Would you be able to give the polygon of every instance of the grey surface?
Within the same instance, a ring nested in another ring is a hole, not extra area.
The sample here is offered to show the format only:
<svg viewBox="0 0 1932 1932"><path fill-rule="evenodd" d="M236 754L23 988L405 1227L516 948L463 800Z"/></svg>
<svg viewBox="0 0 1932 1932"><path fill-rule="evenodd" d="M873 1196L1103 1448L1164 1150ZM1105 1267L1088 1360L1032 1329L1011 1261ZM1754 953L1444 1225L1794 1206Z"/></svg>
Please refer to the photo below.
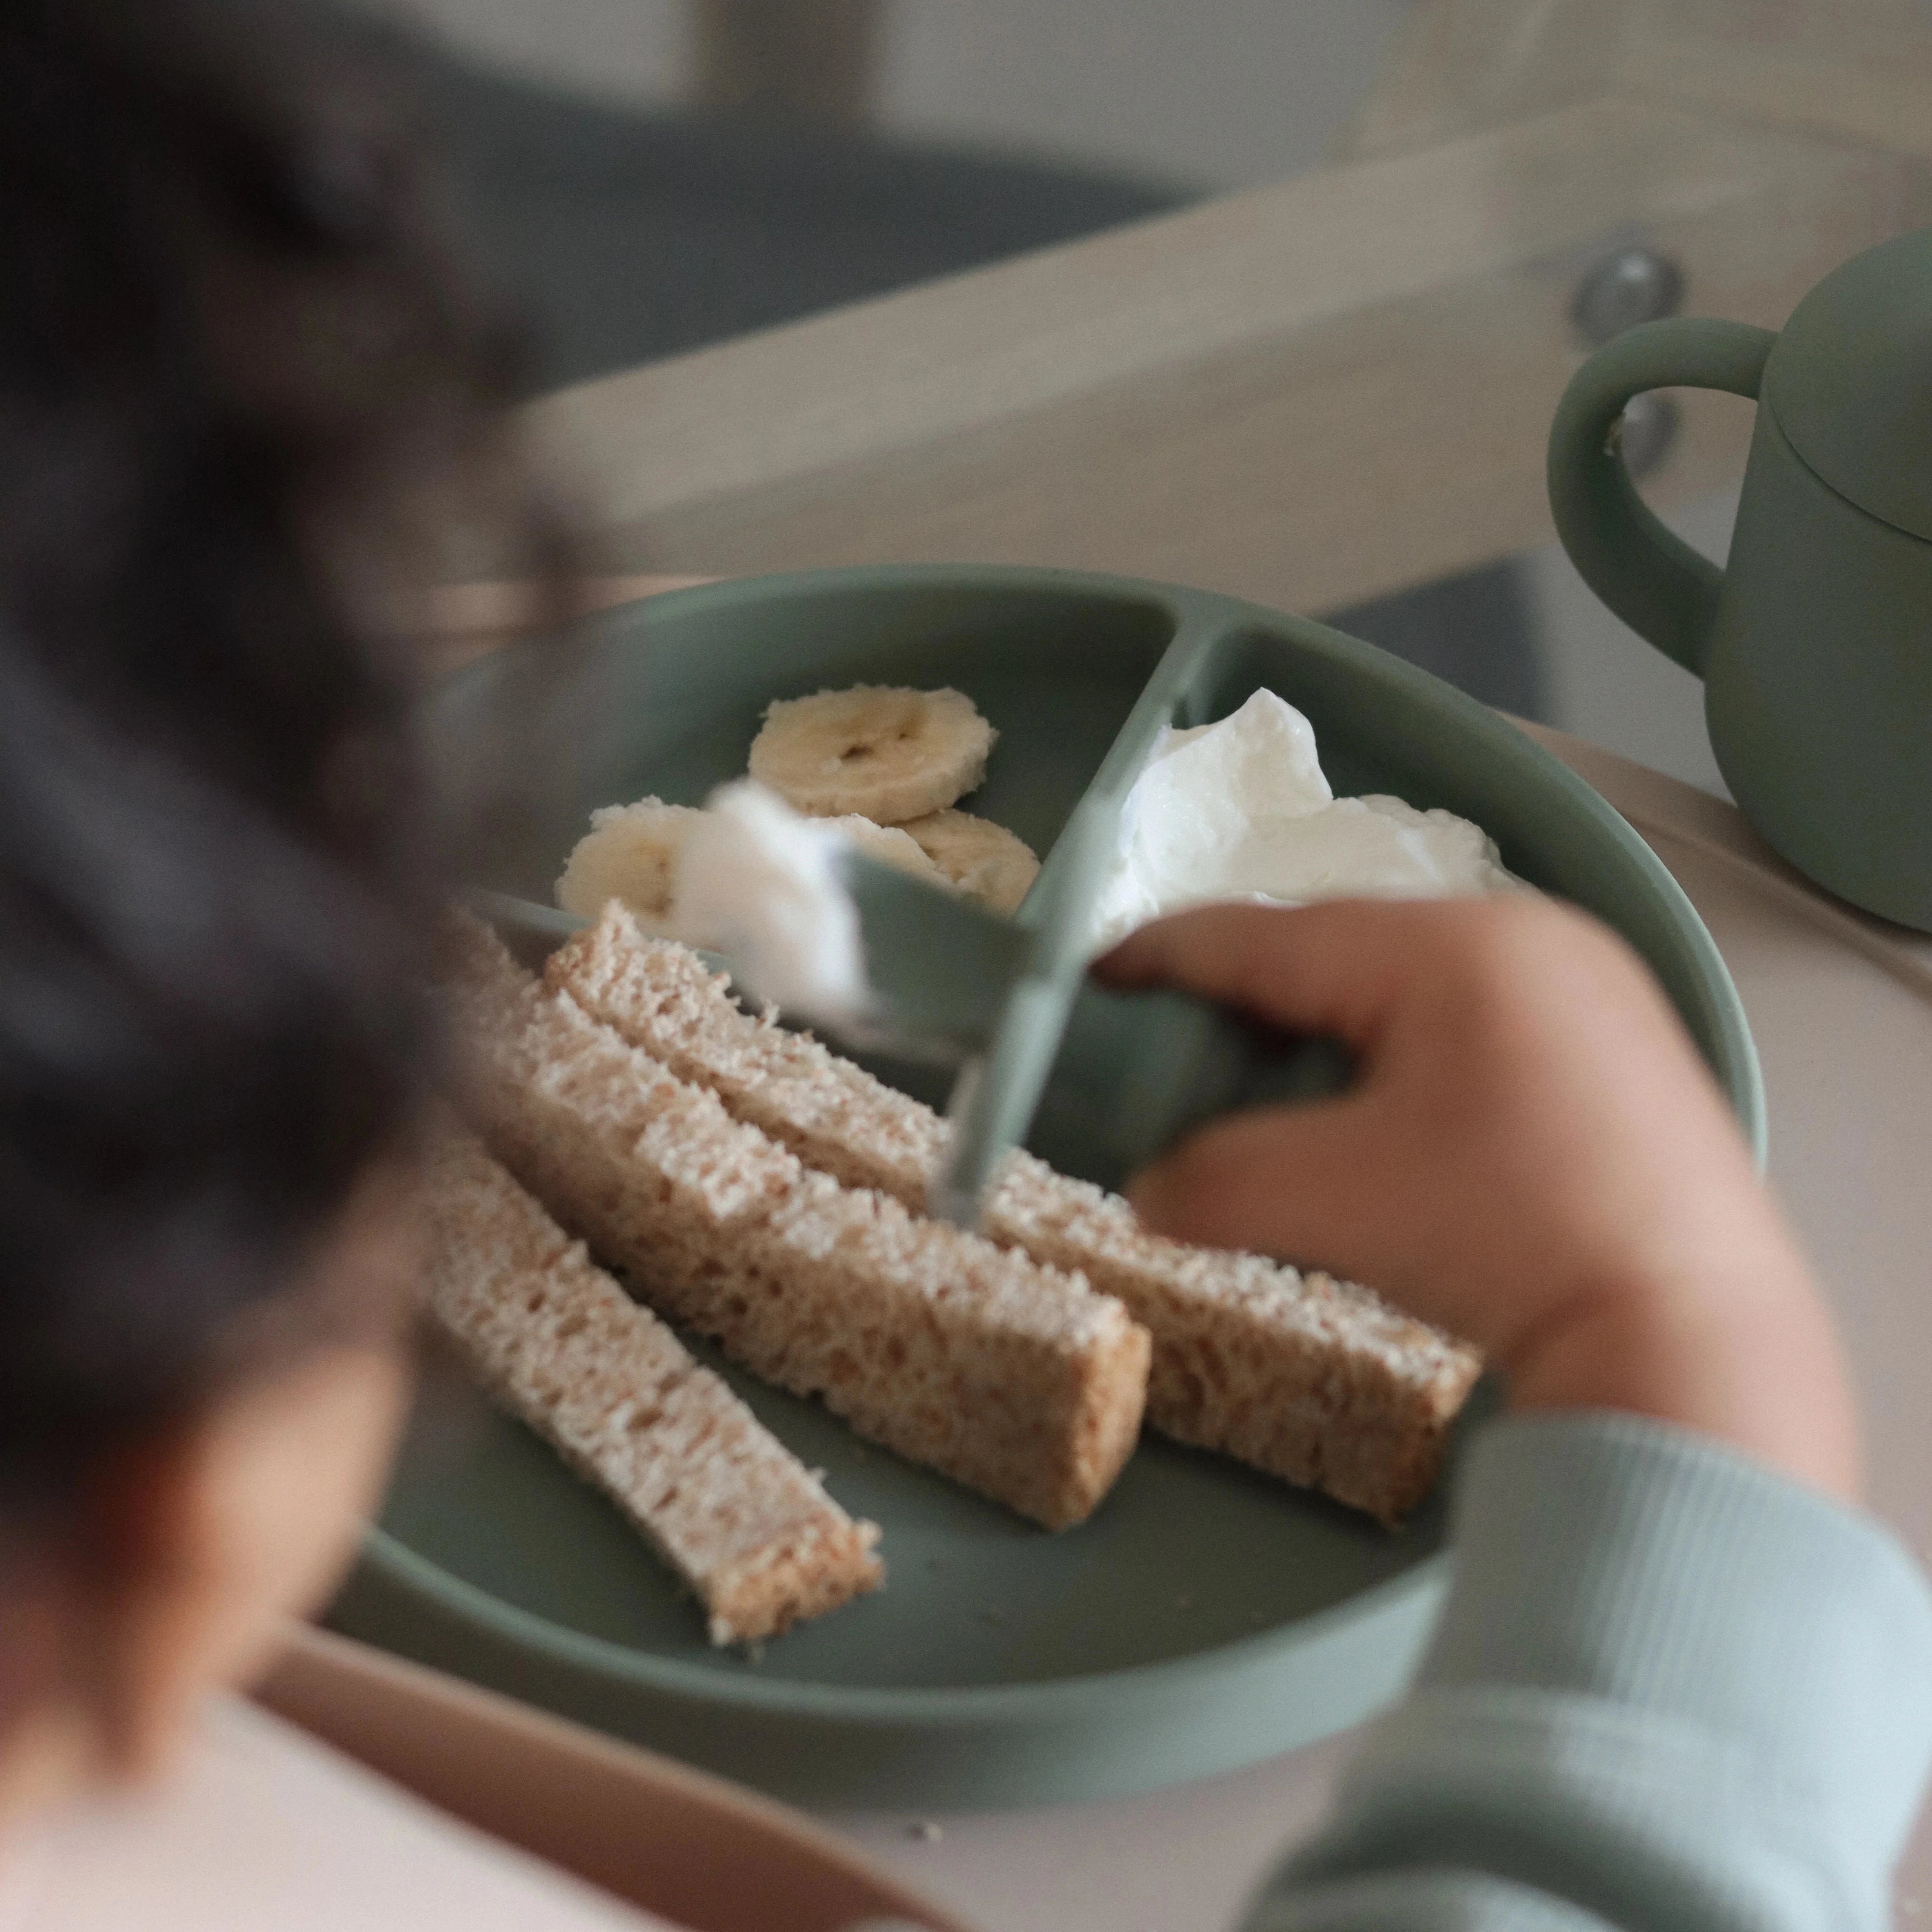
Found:
<svg viewBox="0 0 1932 1932"><path fill-rule="evenodd" d="M1522 579L1546 675L1546 712L1535 713L1580 737L1723 798L1729 795L1712 753L1705 723L1703 686L1694 675L1670 662L1608 611L1587 587L1561 548L1554 544L1524 559ZM1685 539L1719 561L1726 554L1737 497L1728 491L1671 511L1665 518Z"/></svg>
<svg viewBox="0 0 1932 1932"><path fill-rule="evenodd" d="M1318 164L1368 85L1389 35L1413 11L1411 0L1216 0L1211 9L1178 0L885 0L885 46L874 110L881 129L898 137L1073 161L1083 167L1192 181L1212 191L1265 185ZM439 28L458 44L515 72L545 77L604 99L658 108L688 101L695 67L688 0L364 0Z"/></svg>
<svg viewBox="0 0 1932 1932"><path fill-rule="evenodd" d="M532 389L553 388L1182 206L1192 191L1171 183L866 138L751 116L637 112L424 53L416 65L447 144L478 246L533 326Z"/></svg>
<svg viewBox="0 0 1932 1932"><path fill-rule="evenodd" d="M1537 606L1520 566L1506 562L1324 615L1323 620L1413 662L1484 702L1516 716L1545 722L1554 721L1547 661L1537 637Z"/></svg>

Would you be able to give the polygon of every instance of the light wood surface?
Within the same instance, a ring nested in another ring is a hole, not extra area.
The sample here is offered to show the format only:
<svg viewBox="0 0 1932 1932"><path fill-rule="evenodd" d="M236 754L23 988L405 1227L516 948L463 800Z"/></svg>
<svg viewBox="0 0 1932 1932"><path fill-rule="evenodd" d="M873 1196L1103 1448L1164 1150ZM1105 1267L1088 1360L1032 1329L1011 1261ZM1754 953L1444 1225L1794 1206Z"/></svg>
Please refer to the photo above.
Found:
<svg viewBox="0 0 1932 1932"><path fill-rule="evenodd" d="M1390 41L1373 86L1335 144L1336 159L1358 160L1424 148L1608 92L1631 8L1622 0L1423 0Z"/></svg>
<svg viewBox="0 0 1932 1932"><path fill-rule="evenodd" d="M1683 264L1691 308L1777 325L1802 293L1846 255L1928 215L1915 167L1884 152L1616 99L1585 103L1420 152L1342 167L653 365L559 394L532 407L527 422L550 466L574 480L613 568L718 573L889 559L1017 561L1130 571L1316 611L1495 557L1549 537L1541 454L1553 404L1583 352L1567 314L1576 281L1612 242L1638 232ZM1706 491L1738 468L1750 411L1728 399L1699 398L1658 486L1668 494Z"/></svg>
<svg viewBox="0 0 1932 1932"><path fill-rule="evenodd" d="M9 1932L674 1932L673 1926L471 1828L256 1706L225 1695L206 1699L165 1780L80 1801L9 1836L0 1858L0 1924ZM381 1692L388 1675L377 1667L344 1697L346 1705ZM675 1932L710 1932L702 1918ZM662 1849L668 1862L681 1855L675 1843Z"/></svg>
<svg viewBox="0 0 1932 1932"><path fill-rule="evenodd" d="M1714 111L1735 119L1812 131L1932 161L1932 32L1923 0L1428 0L1395 38L1372 90L1338 143L1338 155L1354 159L1426 147L1582 100L1615 96Z"/></svg>
<svg viewBox="0 0 1932 1932"><path fill-rule="evenodd" d="M649 1912L699 1932L842 1932L864 1919L894 1917L937 1932L961 1932L958 1923L796 1813L723 1781L338 1636L297 1627L256 1697L261 1705L456 1819Z"/></svg>

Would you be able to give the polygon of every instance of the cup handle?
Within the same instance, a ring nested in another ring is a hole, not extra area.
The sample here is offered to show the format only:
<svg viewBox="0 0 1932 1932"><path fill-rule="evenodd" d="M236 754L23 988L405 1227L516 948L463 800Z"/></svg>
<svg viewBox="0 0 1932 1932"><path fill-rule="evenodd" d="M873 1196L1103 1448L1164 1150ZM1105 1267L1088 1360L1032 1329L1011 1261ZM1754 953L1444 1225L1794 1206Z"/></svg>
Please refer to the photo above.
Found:
<svg viewBox="0 0 1932 1932"><path fill-rule="evenodd" d="M1641 500L1621 456L1619 430L1623 410L1635 395L1676 386L1718 390L1756 400L1776 333L1747 324L1715 319L1674 318L1636 326L1616 337L1585 362L1568 386L1553 420L1547 455L1548 491L1558 534L1581 576L1614 613L1675 662L1702 675L1724 572L1666 527Z"/></svg>

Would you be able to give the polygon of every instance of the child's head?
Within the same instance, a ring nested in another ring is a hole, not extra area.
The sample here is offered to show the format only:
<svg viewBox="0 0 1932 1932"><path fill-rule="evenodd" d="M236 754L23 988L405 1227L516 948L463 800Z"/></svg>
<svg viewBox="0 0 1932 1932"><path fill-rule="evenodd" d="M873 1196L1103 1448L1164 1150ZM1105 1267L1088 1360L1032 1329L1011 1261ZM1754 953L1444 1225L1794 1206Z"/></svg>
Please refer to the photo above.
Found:
<svg viewBox="0 0 1932 1932"><path fill-rule="evenodd" d="M199 1681L240 1666L277 1615L324 1586L384 1457L401 1387L394 1348L406 1272L406 1150L430 1044L418 957L428 882L398 624L422 529L484 467L508 371L500 333L445 268L424 213L417 163L365 56L258 0L15 0L0 11L0 1800L148 1753Z"/></svg>

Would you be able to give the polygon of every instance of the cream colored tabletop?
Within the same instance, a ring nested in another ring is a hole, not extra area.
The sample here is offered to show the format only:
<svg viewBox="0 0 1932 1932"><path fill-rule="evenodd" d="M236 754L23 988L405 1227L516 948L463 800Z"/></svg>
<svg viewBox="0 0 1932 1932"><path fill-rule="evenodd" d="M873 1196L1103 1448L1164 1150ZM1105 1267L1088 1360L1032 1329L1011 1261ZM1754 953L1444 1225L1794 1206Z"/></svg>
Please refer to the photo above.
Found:
<svg viewBox="0 0 1932 1932"><path fill-rule="evenodd" d="M240 1700L220 1699L208 1706L185 1759L160 1788L105 1797L0 1846L0 1932L674 1932L663 1921L644 1916L410 1798Z"/></svg>

